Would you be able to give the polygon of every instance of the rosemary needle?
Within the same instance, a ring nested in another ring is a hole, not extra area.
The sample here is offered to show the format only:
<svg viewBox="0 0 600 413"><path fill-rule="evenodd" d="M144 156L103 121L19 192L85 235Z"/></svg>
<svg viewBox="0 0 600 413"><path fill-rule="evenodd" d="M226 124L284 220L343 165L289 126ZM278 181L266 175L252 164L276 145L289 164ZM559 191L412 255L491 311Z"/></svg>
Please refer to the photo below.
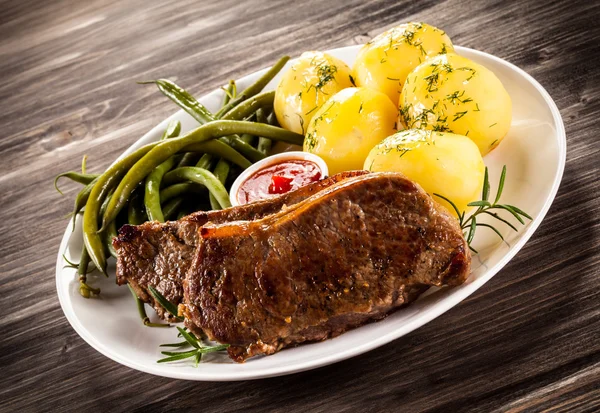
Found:
<svg viewBox="0 0 600 413"><path fill-rule="evenodd" d="M432 194L448 202L457 214L461 228L467 232L465 237L470 249L477 254L477 251L472 248L471 244L474 238L477 227L485 227L490 229L496 233L503 241L504 238L499 230L492 225L484 223L477 222L477 217L482 214L486 214L505 224L513 230L518 232L518 229L509 221L501 217L496 213L491 211L500 209L507 211L521 224L525 224L524 218L531 220L531 216L519 208L515 206L507 204L499 204L500 199L503 191L506 177L506 164L502 170L495 199L493 203L489 202L490 188L488 169L486 166L484 177L481 200L472 202L467 205L470 207L478 207L477 210L467 217L465 211L460 212L457 206L449 199L439 194Z"/></svg>
<svg viewBox="0 0 600 413"><path fill-rule="evenodd" d="M191 346L191 350L177 351L161 351L161 354L167 357L158 360L157 363L162 363L178 361L190 358L193 358L195 367L197 367L201 359L203 354L213 352L221 351L226 349L230 346L227 344L222 344L214 346L205 346L199 338L185 328L177 327L179 332L178 336L183 337L185 341L179 343L163 344L160 347L182 347Z"/></svg>

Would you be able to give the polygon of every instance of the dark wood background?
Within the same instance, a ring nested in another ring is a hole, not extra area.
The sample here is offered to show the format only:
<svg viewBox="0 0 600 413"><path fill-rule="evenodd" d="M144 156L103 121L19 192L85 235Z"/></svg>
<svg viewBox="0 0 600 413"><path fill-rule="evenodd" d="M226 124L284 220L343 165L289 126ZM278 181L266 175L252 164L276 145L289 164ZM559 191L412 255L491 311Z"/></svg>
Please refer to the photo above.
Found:
<svg viewBox="0 0 600 413"><path fill-rule="evenodd" d="M204 412L247 411L443 411L600 411L600 201L599 192L600 2L547 1L511 2L504 0L469 1L346 1L266 2L259 0L198 1L44 1L13 0L0 2L0 332L0 411L153 411L197 409ZM423 20L446 30L456 44L490 52L519 66L539 80L555 100L565 121L568 143L567 165L560 191L544 223L518 256L489 283L453 310L416 331L375 351L328 367L284 377L247 382L223 383L186 382L151 376L117 364L93 350L71 328L60 309L54 285L56 253L77 186L70 184L63 198L52 189L51 178L61 171L78 168L82 154L89 154L90 169L101 171L121 152L176 108L153 89L136 85L135 80L163 77L175 79L199 96L227 81L271 64L281 55L360 43L391 25L412 20Z"/></svg>

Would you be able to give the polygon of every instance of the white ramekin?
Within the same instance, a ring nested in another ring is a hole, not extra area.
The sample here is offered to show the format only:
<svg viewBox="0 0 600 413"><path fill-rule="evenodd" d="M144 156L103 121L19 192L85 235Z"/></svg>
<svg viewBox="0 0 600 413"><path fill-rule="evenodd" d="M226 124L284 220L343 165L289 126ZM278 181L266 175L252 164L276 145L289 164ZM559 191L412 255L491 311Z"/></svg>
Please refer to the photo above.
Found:
<svg viewBox="0 0 600 413"><path fill-rule="evenodd" d="M278 164L290 160L303 160L310 161L316 164L320 170L322 178L328 176L328 169L324 160L318 156L310 153L299 151L293 151L291 152L285 152L269 156L262 160L255 163L241 173L233 183L230 190L230 199L232 206L240 205L237 197L240 186L252 175L258 171L275 164Z"/></svg>

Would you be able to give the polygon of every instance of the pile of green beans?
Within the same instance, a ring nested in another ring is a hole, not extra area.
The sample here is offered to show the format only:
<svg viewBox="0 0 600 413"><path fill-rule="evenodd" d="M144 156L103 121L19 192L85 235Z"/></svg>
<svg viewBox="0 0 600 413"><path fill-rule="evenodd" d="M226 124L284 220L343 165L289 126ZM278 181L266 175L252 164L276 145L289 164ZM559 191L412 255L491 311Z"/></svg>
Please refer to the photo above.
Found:
<svg viewBox="0 0 600 413"><path fill-rule="evenodd" d="M100 175L86 173L84 160L81 173L70 171L55 177L55 187L60 178L64 177L86 185L76 197L73 213L73 225L77 216L83 209L83 228L84 248L78 268L81 294L86 297L100 292L88 285L85 276L91 263L106 276L107 256L117 256L111 243L122 223L138 225L148 220L163 222L199 209L222 209L230 206L227 186L240 171L268 155L273 140L302 145L303 136L278 127L273 111L274 91L262 92L262 90L282 68L288 60L287 56L282 58L253 84L238 94L236 83L232 80L224 90L225 95L221 109L213 114L188 92L171 81L163 79L143 83L151 83L199 123L198 127L180 136L181 124L177 121L170 122L160 140L143 146L116 162Z"/></svg>

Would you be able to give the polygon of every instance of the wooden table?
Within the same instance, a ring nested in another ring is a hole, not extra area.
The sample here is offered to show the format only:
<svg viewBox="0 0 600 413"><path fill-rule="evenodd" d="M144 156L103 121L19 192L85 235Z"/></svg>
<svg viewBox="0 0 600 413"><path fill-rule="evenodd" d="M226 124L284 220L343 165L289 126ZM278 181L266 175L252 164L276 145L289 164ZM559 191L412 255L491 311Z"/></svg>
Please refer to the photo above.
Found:
<svg viewBox="0 0 600 413"><path fill-rule="evenodd" d="M195 408L203 412L245 411L542 411L598 411L600 407L600 199L599 195L600 31L600 3L589 1L474 2L392 1L308 2L218 1L113 1L105 0L32 2L8 0L0 4L0 200L0 270L1 276L0 411L153 411ZM306 50L333 48L362 42L392 25L410 20L425 21L445 29L456 44L490 52L519 66L539 80L557 102L565 123L568 141L567 165L560 191L542 226L515 259L477 293L446 314L405 337L362 356L305 373L250 382L216 383L186 382L151 376L120 365L97 353L74 332L63 315L55 291L55 258L77 186L69 184L63 198L52 187L51 178L61 171L77 168L83 154L88 154L90 169L100 171L128 146L176 109L152 88L137 86L135 80L171 77L199 96L228 81L268 65L284 54L297 55Z"/></svg>

